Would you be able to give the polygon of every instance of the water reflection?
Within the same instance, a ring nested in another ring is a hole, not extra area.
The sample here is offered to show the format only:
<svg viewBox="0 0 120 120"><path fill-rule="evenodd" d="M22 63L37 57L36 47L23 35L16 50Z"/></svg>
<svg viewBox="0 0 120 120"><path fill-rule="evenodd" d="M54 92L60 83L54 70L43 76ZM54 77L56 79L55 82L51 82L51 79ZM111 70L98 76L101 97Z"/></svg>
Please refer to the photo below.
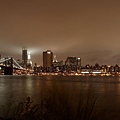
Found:
<svg viewBox="0 0 120 120"><path fill-rule="evenodd" d="M82 77L64 76L0 76L0 102L1 104L5 104L11 100L21 100L29 96L33 99L36 100L36 98L40 99L41 92L43 92L52 85L54 84L59 86L63 85L69 88L69 90L73 90L76 91L78 90L84 93L87 93L88 90L90 90L94 91L94 94L98 96L97 107L97 108L101 108L102 110L112 112L112 111L117 112L115 111L120 111L120 78L118 77L98 77L100 76L92 77L94 76L89 77L85 76L87 77L80 76Z"/></svg>

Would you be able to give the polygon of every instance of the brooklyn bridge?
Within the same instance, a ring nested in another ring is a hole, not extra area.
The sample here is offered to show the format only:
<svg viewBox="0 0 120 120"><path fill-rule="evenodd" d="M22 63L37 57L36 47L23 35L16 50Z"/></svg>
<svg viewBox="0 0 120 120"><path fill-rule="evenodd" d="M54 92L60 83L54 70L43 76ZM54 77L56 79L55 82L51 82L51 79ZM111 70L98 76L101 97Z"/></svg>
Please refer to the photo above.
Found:
<svg viewBox="0 0 120 120"><path fill-rule="evenodd" d="M17 61L12 57L7 57L5 58L1 58L0 61L0 69L4 75L13 75L13 72L16 70L27 71L27 69L22 67L23 66L19 65Z"/></svg>

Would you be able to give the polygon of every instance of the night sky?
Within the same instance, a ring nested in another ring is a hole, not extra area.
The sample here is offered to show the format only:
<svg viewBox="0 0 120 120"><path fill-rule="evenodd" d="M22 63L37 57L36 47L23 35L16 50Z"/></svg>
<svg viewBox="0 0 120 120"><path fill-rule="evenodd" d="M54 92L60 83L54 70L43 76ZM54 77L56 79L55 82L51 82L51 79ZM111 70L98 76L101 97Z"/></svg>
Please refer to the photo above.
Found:
<svg viewBox="0 0 120 120"><path fill-rule="evenodd" d="M32 61L42 65L42 52L48 50L52 50L55 55L56 55L58 60L65 60L68 56L72 56L81 57L82 61L82 65L88 64L93 65L96 63L102 64L113 65L117 64L120 65L120 0L0 0L0 53L3 57L7 56L11 56L17 59L21 59L22 49L24 46L31 54Z"/></svg>

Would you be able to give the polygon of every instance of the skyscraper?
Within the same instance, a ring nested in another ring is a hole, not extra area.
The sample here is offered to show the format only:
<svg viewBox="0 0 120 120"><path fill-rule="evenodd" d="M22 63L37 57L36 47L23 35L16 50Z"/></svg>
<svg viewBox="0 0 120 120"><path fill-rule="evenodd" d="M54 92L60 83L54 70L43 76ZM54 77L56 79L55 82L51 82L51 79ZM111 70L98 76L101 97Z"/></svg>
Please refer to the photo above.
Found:
<svg viewBox="0 0 120 120"><path fill-rule="evenodd" d="M47 68L52 66L53 60L53 52L50 51L52 50L48 50L44 52L43 53L43 67Z"/></svg>
<svg viewBox="0 0 120 120"><path fill-rule="evenodd" d="M31 56L30 52L28 52L28 56L27 67L28 69L32 69L32 65Z"/></svg>
<svg viewBox="0 0 120 120"><path fill-rule="evenodd" d="M65 62L66 66L67 65L80 66L81 66L81 58L73 57L67 57L66 61Z"/></svg>
<svg viewBox="0 0 120 120"><path fill-rule="evenodd" d="M22 62L24 67L28 66L27 65L28 55L27 54L27 50L28 49L24 48L22 50Z"/></svg>

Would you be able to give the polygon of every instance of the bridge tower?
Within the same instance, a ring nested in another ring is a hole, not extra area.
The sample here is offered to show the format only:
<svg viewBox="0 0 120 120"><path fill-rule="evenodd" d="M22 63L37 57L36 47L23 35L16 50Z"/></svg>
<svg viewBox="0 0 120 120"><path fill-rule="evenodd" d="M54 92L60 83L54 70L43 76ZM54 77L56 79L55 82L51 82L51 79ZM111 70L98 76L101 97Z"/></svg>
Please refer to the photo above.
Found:
<svg viewBox="0 0 120 120"><path fill-rule="evenodd" d="M13 75L13 58L11 57L10 61L10 65L8 67L6 64L4 71L4 75Z"/></svg>

